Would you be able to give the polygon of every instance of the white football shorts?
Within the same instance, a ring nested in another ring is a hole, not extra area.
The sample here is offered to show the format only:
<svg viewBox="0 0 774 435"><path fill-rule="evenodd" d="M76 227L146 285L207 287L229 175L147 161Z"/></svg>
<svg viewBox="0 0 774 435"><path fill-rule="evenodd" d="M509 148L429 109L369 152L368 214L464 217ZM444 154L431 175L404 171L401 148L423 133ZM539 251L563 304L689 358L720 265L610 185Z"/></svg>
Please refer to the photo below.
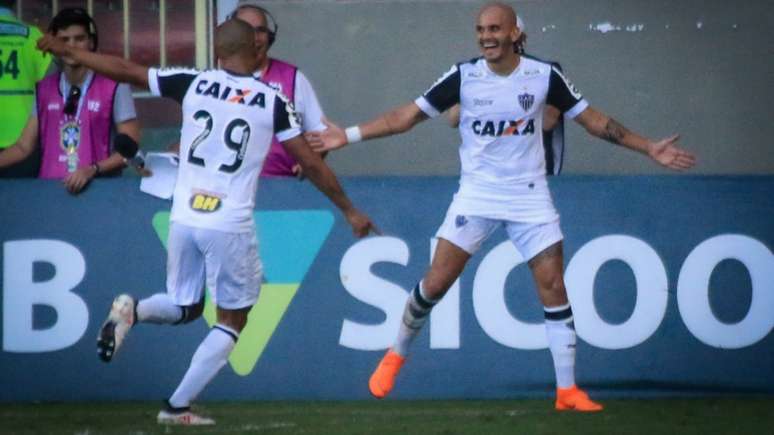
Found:
<svg viewBox="0 0 774 435"><path fill-rule="evenodd" d="M168 240L167 279L167 291L177 305L186 306L198 303L203 296L205 280L212 300L218 307L231 310L245 308L255 304L259 295L262 278L262 265L258 253L258 242L254 231L243 233L230 233L209 229L197 228L171 222Z"/></svg>
<svg viewBox="0 0 774 435"><path fill-rule="evenodd" d="M546 223L525 223L458 214L450 209L436 234L436 238L442 238L454 244L472 255L478 251L485 240L500 226L504 227L511 241L527 262L546 248L564 239L561 231L558 218Z"/></svg>

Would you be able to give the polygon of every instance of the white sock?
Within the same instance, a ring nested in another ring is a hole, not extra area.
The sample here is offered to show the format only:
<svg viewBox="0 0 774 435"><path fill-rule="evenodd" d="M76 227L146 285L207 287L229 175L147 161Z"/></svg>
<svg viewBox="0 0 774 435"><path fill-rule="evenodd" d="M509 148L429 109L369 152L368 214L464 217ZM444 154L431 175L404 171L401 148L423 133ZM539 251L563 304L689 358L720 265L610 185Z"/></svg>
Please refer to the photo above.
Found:
<svg viewBox="0 0 774 435"><path fill-rule="evenodd" d="M559 388L569 388L575 384L575 377L574 373L576 348L576 333L574 329L572 312L569 303L565 305L557 307L544 307L545 321L546 330L549 346L553 359L556 378L556 386Z"/></svg>
<svg viewBox="0 0 774 435"><path fill-rule="evenodd" d="M234 347L239 335L235 330L216 323L198 348L192 358L191 363L179 386L169 400L169 404L174 408L187 407L195 399L226 363L229 355Z"/></svg>
<svg viewBox="0 0 774 435"><path fill-rule="evenodd" d="M181 321L183 316L183 309L174 303L169 295L165 293L159 293L153 295L148 298L139 301L136 306L137 321L159 324L173 324Z"/></svg>
<svg viewBox="0 0 774 435"><path fill-rule="evenodd" d="M393 347L393 351L404 357L408 356L408 350L411 344L418 334L425 323L433 307L438 301L427 297L425 291L421 288L421 281L409 295L405 306L402 320L396 341Z"/></svg>

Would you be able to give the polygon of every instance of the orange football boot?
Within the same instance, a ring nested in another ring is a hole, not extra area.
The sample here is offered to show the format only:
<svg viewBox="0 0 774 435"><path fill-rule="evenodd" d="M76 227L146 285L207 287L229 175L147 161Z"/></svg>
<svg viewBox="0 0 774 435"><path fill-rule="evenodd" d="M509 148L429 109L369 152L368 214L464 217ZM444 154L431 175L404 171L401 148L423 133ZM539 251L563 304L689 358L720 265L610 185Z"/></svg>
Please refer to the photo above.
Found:
<svg viewBox="0 0 774 435"><path fill-rule="evenodd" d="M586 393L575 385L568 388L557 388L557 396L555 404L555 409L561 411L572 410L582 412L597 412L602 410L605 408L600 404L592 401Z"/></svg>
<svg viewBox="0 0 774 435"><path fill-rule="evenodd" d="M389 349L370 378L369 383L369 389L372 395L379 399L384 398L393 389L394 385L395 379L405 361L405 358L396 353L391 349Z"/></svg>

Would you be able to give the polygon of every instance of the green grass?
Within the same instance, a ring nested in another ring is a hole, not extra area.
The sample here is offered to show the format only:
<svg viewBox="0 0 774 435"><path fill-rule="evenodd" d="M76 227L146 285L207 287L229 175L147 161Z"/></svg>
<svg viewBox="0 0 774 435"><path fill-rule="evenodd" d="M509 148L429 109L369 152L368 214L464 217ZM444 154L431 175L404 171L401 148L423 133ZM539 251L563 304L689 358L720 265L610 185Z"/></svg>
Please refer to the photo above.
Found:
<svg viewBox="0 0 774 435"><path fill-rule="evenodd" d="M595 414L559 413L553 411L549 400L454 401L270 402L207 402L197 410L218 420L217 426L207 428L177 427L160 427L154 421L160 405L156 402L0 404L0 433L4 435L45 434L69 434L88 435L111 434L131 435L150 434L359 434L408 434L431 435L478 434L699 434L774 434L774 398L723 398L683 399L605 400L606 410Z"/></svg>

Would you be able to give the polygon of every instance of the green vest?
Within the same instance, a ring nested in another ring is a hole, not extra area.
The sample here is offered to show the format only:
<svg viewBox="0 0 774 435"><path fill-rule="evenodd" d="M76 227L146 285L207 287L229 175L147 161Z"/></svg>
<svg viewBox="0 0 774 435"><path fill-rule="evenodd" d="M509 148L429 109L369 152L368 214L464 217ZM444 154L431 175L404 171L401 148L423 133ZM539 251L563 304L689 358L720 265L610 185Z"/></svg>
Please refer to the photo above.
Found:
<svg viewBox="0 0 774 435"><path fill-rule="evenodd" d="M51 56L37 50L35 45L42 33L35 27L22 23L12 16L0 15L0 121L0 148L5 148L14 144L20 135L29 118L34 100L35 83L44 77L51 61Z"/></svg>

